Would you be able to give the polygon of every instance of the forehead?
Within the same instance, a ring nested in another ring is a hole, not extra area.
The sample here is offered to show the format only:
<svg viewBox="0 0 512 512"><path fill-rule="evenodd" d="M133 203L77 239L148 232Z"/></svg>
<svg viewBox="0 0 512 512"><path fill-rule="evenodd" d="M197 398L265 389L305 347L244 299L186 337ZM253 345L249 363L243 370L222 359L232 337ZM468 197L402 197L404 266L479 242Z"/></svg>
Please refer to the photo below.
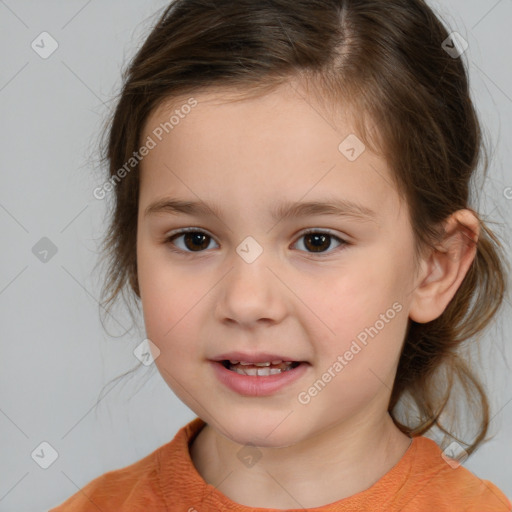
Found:
<svg viewBox="0 0 512 512"><path fill-rule="evenodd" d="M396 208L398 200L386 162L366 148L355 132L352 114L349 108L329 111L312 97L291 86L278 88L270 93L257 97L241 96L232 91L210 91L177 97L163 102L149 117L144 127L142 140L152 137L156 145L141 163L141 190L143 199L154 198L167 192L180 193L190 199L225 196L231 198L243 206L268 196L273 204L286 191L288 200L311 199L326 192L331 196L338 191L342 198L375 205L388 210Z"/></svg>

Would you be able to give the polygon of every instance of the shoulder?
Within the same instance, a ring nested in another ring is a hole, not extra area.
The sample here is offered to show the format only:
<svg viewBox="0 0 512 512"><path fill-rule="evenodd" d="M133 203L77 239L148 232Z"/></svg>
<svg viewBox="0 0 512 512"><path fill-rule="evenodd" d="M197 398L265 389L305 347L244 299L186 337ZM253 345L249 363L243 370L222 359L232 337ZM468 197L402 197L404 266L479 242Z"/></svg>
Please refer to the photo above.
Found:
<svg viewBox="0 0 512 512"><path fill-rule="evenodd" d="M415 438L417 447L414 465L414 470L411 475L411 490L415 494L409 501L409 506L403 510L421 510L414 507L420 504L427 505L433 509L441 511L488 512L512 512L512 504L502 491L491 482L481 479L463 466L457 460L447 457L434 440L424 437Z"/></svg>
<svg viewBox="0 0 512 512"><path fill-rule="evenodd" d="M205 424L200 418L195 418L177 432L173 440L161 446L142 459L126 467L105 473L93 480L63 503L48 512L85 512L101 510L101 512L145 512L149 510L153 512L167 511L169 503L174 503L176 496L181 498L186 489L195 496L196 488L190 489L190 476L195 474L189 452L189 443Z"/></svg>
<svg viewBox="0 0 512 512"><path fill-rule="evenodd" d="M159 503L159 484L158 479L160 454L169 444L162 446L144 458L130 465L123 468L107 472L93 480L59 506L50 510L49 512L85 512L91 510L99 510L106 512L123 510L130 511L144 510L144 507L156 507ZM129 501L130 508L125 508ZM155 508L151 510L159 510Z"/></svg>

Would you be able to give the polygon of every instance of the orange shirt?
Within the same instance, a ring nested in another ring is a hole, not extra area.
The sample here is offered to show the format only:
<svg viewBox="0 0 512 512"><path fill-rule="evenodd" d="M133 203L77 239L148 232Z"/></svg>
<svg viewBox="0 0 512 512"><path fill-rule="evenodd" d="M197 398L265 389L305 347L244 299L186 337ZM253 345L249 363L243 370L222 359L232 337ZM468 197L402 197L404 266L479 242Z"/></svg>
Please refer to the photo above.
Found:
<svg viewBox="0 0 512 512"><path fill-rule="evenodd" d="M125 468L108 472L92 481L62 504L48 512L175 512L252 512L271 512L279 509L255 508L235 503L201 478L190 457L189 445L205 423L198 417L180 429L172 441L162 446L146 457ZM379 512L511 512L512 505L505 495L491 482L480 479L462 466L454 468L443 459L441 450L436 443L428 438L421 436L413 438L411 445L399 462L369 489L325 506L306 509L315 512L345 512L364 511Z"/></svg>

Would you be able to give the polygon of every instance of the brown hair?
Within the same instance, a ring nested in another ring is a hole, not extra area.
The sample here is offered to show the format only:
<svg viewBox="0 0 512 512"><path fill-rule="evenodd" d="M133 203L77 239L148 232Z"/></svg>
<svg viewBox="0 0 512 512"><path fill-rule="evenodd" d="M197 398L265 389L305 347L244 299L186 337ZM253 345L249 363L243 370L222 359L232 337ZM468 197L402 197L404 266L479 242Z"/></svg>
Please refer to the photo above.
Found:
<svg viewBox="0 0 512 512"><path fill-rule="evenodd" d="M407 203L416 241L416 257L440 240L439 225L457 210L468 208L470 179L482 160L485 175L489 166L479 122L470 97L464 62L442 48L450 33L423 0L177 0L167 7L123 75L124 84L115 111L109 123L103 153L111 180L141 145L141 132L149 115L164 101L211 89L236 90L252 95L263 94L282 84L298 78L315 84L319 99L329 106L351 105L358 135L368 147L384 156L393 172L396 188ZM479 422L474 440L465 449L470 454L487 435L490 407L482 384L459 353L461 342L481 333L501 306L506 288L505 260L497 237L478 216L482 230L475 258L457 293L439 319L423 324L410 321L388 409L397 426L408 435L422 435L434 426L455 437L439 420L452 395L455 378ZM138 165L115 183L113 212L101 254L108 263L107 277L102 293L102 303L110 308L119 294L140 297L137 278L136 243L139 186ZM419 416L415 419L399 420L398 405L411 398Z"/></svg>

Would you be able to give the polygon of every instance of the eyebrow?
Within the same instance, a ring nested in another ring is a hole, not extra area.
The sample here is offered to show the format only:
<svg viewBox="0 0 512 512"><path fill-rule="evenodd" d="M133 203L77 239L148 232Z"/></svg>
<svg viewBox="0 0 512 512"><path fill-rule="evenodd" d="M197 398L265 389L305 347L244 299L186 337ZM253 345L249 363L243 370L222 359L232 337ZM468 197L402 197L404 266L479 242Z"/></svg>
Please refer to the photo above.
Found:
<svg viewBox="0 0 512 512"><path fill-rule="evenodd" d="M346 199L334 198L327 198L324 200L319 200L307 202L284 202L274 207L271 211L271 215L274 220L283 220L311 216L327 215L339 217L345 217L364 222L371 221L376 222L377 218L376 212L367 207ZM160 213L167 213L177 215L182 214L194 216L205 216L214 215L219 218L222 218L222 212L218 205L214 204L209 205L203 202L179 200L178 198L167 197L158 200L150 204L145 210L144 216L148 216Z"/></svg>

